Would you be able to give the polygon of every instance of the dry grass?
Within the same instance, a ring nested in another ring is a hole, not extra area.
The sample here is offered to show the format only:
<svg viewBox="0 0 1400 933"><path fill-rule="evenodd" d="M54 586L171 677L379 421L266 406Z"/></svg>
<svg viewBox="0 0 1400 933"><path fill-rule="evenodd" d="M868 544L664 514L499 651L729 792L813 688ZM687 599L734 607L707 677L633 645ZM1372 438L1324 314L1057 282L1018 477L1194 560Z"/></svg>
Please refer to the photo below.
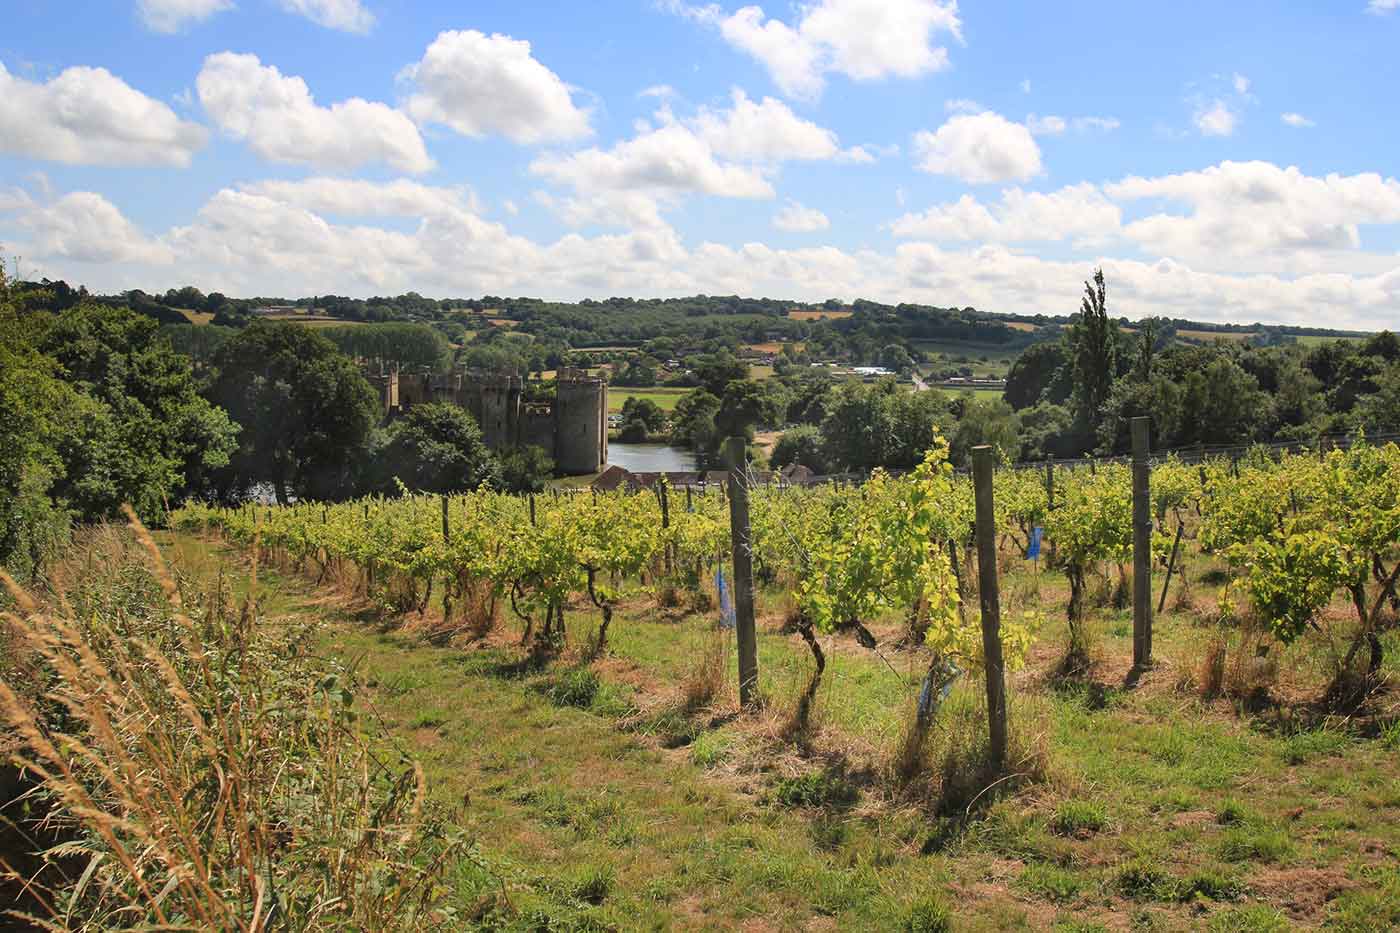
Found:
<svg viewBox="0 0 1400 933"><path fill-rule="evenodd" d="M130 514L130 534L105 530L84 555L86 565L59 573L45 602L3 578L17 609L6 614L12 650L46 675L24 695L9 678L0 683L0 708L19 745L12 760L37 782L29 798L49 805L24 828L33 838L55 840L35 854L42 868L22 876L7 862L0 879L26 885L33 923L56 929L103 930L119 926L253 931L268 929L416 929L438 924L439 871L456 849L424 811L424 780L419 766L373 747L356 720L346 673L302 649L307 631L262 624L252 592L237 606L222 579L206 593L175 577L146 529ZM249 578L256 580L256 543Z"/></svg>

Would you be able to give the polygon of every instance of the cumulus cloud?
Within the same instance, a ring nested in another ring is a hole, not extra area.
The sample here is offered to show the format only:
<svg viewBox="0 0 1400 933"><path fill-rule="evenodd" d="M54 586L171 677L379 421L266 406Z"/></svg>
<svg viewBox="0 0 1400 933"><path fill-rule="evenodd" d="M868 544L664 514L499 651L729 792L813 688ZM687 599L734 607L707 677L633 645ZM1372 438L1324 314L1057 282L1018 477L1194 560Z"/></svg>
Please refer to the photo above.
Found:
<svg viewBox="0 0 1400 933"><path fill-rule="evenodd" d="M164 33L175 33L187 25L200 22L234 6L232 0L138 0L137 9L142 21L153 31Z"/></svg>
<svg viewBox="0 0 1400 933"><path fill-rule="evenodd" d="M1375 174L1308 176L1295 167L1281 168L1269 162L1225 162L1204 170L1151 178L1131 177L1105 187L1106 195L1118 201L1148 200L1174 202L1190 207L1189 214L1154 214L1126 225L1124 234L1156 254L1188 258L1208 264L1224 259L1266 262L1272 259L1294 264L1302 253L1360 248L1360 224L1400 223L1400 181Z"/></svg>
<svg viewBox="0 0 1400 933"><path fill-rule="evenodd" d="M173 261L173 252L162 243L149 239L112 204L98 193L80 191L69 193L51 204L40 204L25 196L6 199L0 194L0 216L7 212L18 211L17 226L27 234L25 249L27 255L39 260L66 260L83 264L110 264L131 263L149 265L164 265Z"/></svg>
<svg viewBox="0 0 1400 933"><path fill-rule="evenodd" d="M361 34L369 33L375 23L375 16L358 0L278 0L281 7L288 12L302 16L317 24L328 28Z"/></svg>
<svg viewBox="0 0 1400 933"><path fill-rule="evenodd" d="M1291 127L1298 128L1311 128L1316 125L1314 121L1301 114L1294 112L1286 112L1281 115L1282 122Z"/></svg>
<svg viewBox="0 0 1400 933"><path fill-rule="evenodd" d="M280 203L297 206L316 213L351 217L396 216L404 217L436 215L458 211L479 212L479 204L473 192L465 187L445 187L429 186L405 179L383 182L354 179L318 177L295 181L271 180L240 186L240 190L255 195L265 196Z"/></svg>
<svg viewBox="0 0 1400 933"><path fill-rule="evenodd" d="M702 107L694 122L699 134L719 156L744 160L771 161L832 159L841 154L837 135L830 130L797 116L786 104L769 96L754 102L741 89L733 89L731 96L731 107L725 111ZM867 152L863 161L873 160Z"/></svg>
<svg viewBox="0 0 1400 933"><path fill-rule="evenodd" d="M773 217L773 226L777 229L792 233L806 233L823 231L830 228L830 220L824 213L816 209L806 207L795 201L789 201L787 205Z"/></svg>
<svg viewBox="0 0 1400 933"><path fill-rule="evenodd" d="M1012 251L999 243L954 249L927 242L905 242L888 252L817 247L781 250L760 242L685 244L669 226L595 237L570 234L552 242L534 242L478 215L467 198L447 192L424 197L435 213L399 218L389 227L337 221L317 210L360 197L384 212L406 211L420 194L387 183L380 194L364 187L337 191L318 184L276 188L265 182L217 192L190 221L153 239L145 236L98 196L77 193L45 206L24 197L0 197L11 209L0 215L0 237L48 276L83 282L96 289L169 287L192 280L228 294L380 294L414 289L429 295L540 294L566 299L624 294L767 294L814 301L836 295L1030 312L1065 313L1076 309L1083 280L1101 264L1113 286L1115 309L1129 317L1156 315L1223 321L1258 320L1367 328L1391 325L1400 306L1400 262L1395 259L1371 273L1216 273L1179 258L1143 260L1100 255L1073 260L1049 260ZM1348 199L1390 191L1391 180L1362 181Z"/></svg>
<svg viewBox="0 0 1400 933"><path fill-rule="evenodd" d="M385 104L354 98L325 107L317 105L304 79L283 75L276 67L263 65L256 55L225 52L207 57L195 84L201 104L213 120L229 137L247 142L254 152L269 160L343 170L378 162L415 174L434 167L417 127L401 112Z"/></svg>
<svg viewBox="0 0 1400 933"><path fill-rule="evenodd" d="M0 62L0 152L30 158L74 164L130 165L137 164L186 166L207 141L207 131L198 124L180 119L168 105L146 96L103 68L71 67L45 83L31 82L10 74Z"/></svg>
<svg viewBox="0 0 1400 933"><path fill-rule="evenodd" d="M1121 210L1093 184L1083 183L1047 193L1028 192L1018 187L1004 190L998 203L988 206L967 194L956 202L940 205L921 213L905 214L890 225L895 236L941 242L975 241L1005 243L1077 240L1083 243L1101 242L1117 234L1121 226Z"/></svg>
<svg viewBox="0 0 1400 933"><path fill-rule="evenodd" d="M1373 14L1382 15L1392 12L1400 8L1400 0L1370 0L1367 11Z"/></svg>
<svg viewBox="0 0 1400 933"><path fill-rule="evenodd" d="M752 4L727 15L716 6L697 7L674 1L669 6L682 14L717 27L728 43L762 63L780 89L789 96L811 99L821 95L827 73L838 73L860 81L897 77L912 78L948 68L949 58L946 47L935 42L942 33L961 41L961 25L955 0L819 0L801 7L794 24L768 17L761 7Z"/></svg>
<svg viewBox="0 0 1400 933"><path fill-rule="evenodd" d="M427 49L421 61L405 68L399 77L412 89L404 108L421 124L441 124L469 137L500 135L522 144L571 140L590 135L589 113L575 105L570 88L558 76L532 56L530 42L498 34L488 36L475 30L442 32Z"/></svg>
<svg viewBox="0 0 1400 933"><path fill-rule="evenodd" d="M1011 122L992 111L974 115L958 115L951 118L935 132L919 131L913 139L920 170L934 174L950 175L972 184L1027 180L1042 173L1041 151L1027 126Z"/></svg>

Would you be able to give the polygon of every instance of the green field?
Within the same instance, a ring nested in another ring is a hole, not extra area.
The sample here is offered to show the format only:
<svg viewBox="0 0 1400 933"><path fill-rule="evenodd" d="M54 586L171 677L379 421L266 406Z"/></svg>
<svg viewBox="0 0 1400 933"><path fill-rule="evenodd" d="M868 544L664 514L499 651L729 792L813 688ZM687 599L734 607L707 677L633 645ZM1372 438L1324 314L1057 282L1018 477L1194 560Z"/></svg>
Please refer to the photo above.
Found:
<svg viewBox="0 0 1400 933"><path fill-rule="evenodd" d="M633 388L610 386L608 390L609 413L619 413L628 398L641 398L650 400L663 410L669 412L673 410L680 398L692 390L690 389L665 387L643 388Z"/></svg>
<svg viewBox="0 0 1400 933"><path fill-rule="evenodd" d="M1376 735L1343 720L1250 711L1197 695L1207 565L1189 570L1195 599L1177 603L1157 620L1157 666L1128 690L1122 684L1131 659L1131 612L1100 607L1091 614L1094 671L1085 679L1057 680L1051 673L1065 626L1054 614L1046 618L1028 667L1010 680L1015 780L952 807L890 783L888 753L905 726L924 660L892 644L900 620L882 620L883 660L846 637L823 638L829 665L808 726L795 730L793 705L812 669L806 647L781 629L784 596L765 590L759 605L762 711L740 716L733 703L733 638L716 632L711 614L659 608L650 590L631 588L613 625L608 657L589 662L579 648L599 618L589 604L569 607L570 652L551 662L532 666L518 647L518 622L504 617L492 636L437 647L353 598L314 586L287 565L261 570L261 610L269 620L317 624L319 649L354 663L366 713L424 766L429 806L452 817L473 844L473 856L449 867L444 883L458 915L485 929L1024 930L1388 931L1400 921L1400 728ZM1004 613L1063 602L1063 576L1036 573L1014 557L1003 580ZM187 578L229 574L236 589L247 585L239 555L227 547L179 535L172 548ZM937 747L950 756L980 733L978 682L967 678L944 705ZM704 674L706 657L721 659L728 676L717 683ZM1282 666L1306 671L1306 653L1290 648ZM685 698L707 681L720 693L697 704ZM1392 672L1400 638L1387 636Z"/></svg>

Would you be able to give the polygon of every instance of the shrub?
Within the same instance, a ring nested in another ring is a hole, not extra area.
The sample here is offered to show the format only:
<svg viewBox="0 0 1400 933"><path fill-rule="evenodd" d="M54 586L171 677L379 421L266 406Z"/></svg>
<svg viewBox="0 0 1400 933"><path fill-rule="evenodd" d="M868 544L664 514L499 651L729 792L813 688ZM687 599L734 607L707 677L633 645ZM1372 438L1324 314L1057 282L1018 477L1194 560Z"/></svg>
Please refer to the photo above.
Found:
<svg viewBox="0 0 1400 933"><path fill-rule="evenodd" d="M566 706L586 709L591 706L600 689L601 683L596 673L587 667L577 667L566 671L549 681L544 687L545 695L557 706Z"/></svg>

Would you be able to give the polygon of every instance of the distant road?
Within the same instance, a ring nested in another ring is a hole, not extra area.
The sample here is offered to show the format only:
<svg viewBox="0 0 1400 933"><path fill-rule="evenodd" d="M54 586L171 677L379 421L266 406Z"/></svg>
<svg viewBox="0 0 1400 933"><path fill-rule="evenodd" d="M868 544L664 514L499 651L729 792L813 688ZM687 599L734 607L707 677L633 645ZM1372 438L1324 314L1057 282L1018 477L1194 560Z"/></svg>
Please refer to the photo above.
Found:
<svg viewBox="0 0 1400 933"><path fill-rule="evenodd" d="M918 392L926 391L931 388L927 383L923 381L917 371L913 371L912 377L915 391Z"/></svg>

